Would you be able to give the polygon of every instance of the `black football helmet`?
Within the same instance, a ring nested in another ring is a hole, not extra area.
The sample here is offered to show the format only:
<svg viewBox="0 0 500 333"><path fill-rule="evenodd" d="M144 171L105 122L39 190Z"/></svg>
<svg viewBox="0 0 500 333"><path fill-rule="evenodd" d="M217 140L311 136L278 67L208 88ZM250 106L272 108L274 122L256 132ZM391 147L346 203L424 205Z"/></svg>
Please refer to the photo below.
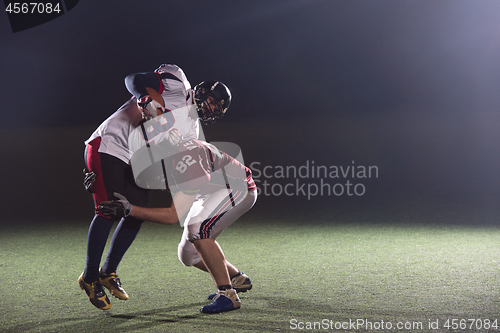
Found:
<svg viewBox="0 0 500 333"><path fill-rule="evenodd" d="M194 98L197 111L199 117L204 124L208 124L213 123L224 115L230 105L231 99L231 92L222 82L216 81L204 81L194 87Z"/></svg>

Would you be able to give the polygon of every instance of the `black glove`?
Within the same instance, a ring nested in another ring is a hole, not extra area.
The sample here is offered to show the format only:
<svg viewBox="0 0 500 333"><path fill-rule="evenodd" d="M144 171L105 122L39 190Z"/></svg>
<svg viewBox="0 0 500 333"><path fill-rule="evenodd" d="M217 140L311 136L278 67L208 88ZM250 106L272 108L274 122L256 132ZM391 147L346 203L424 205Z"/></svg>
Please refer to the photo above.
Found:
<svg viewBox="0 0 500 333"><path fill-rule="evenodd" d="M103 215L107 217L111 217L112 219L117 220L129 216L132 209L132 205L124 196L120 194L115 192L114 194L119 200L108 201L104 201L99 204L97 210Z"/></svg>
<svg viewBox="0 0 500 333"><path fill-rule="evenodd" d="M84 175L84 179L83 184L85 188L89 193L93 193L93 185L95 181L96 175L93 171L91 172L89 172L85 167L83 170Z"/></svg>

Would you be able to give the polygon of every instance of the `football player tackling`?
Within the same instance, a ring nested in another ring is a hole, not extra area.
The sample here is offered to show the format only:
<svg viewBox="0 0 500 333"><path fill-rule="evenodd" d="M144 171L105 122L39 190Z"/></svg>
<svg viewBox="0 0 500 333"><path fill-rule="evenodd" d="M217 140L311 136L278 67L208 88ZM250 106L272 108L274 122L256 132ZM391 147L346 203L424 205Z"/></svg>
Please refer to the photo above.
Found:
<svg viewBox="0 0 500 333"><path fill-rule="evenodd" d="M131 204L123 195L115 194L120 200L101 202L97 209L105 216L116 218L129 216L143 220L171 225L180 220L184 225L183 235L178 247L178 255L181 263L209 272L217 288L217 293L209 296L214 302L199 309L204 313L218 313L240 308L242 304L236 292L245 292L253 288L250 279L227 260L216 239L221 233L254 205L257 197L256 186L252 178L251 170L232 157L206 142L195 140L183 141L174 148L163 145L163 149L170 149L168 157L163 160L167 170L168 183L173 197L173 202L170 208L149 208Z"/></svg>
<svg viewBox="0 0 500 333"><path fill-rule="evenodd" d="M145 207L149 205L148 191L136 185L129 161L134 151L151 142L159 142L168 136L174 128L185 138L196 139L201 136L198 119L205 123L210 123L223 116L229 105L231 98L230 92L225 85L219 82L205 81L192 88L183 71L177 65L162 65L153 72L138 73L127 76L124 83L133 97L102 123L85 143L85 161L88 171L85 177L84 184L88 191L93 194L95 209L103 201L113 200L115 192L123 194L134 204ZM129 298L116 272L118 266L127 250L131 245L139 231L144 220L135 216L127 216L123 218L105 216L97 211L88 230L86 264L85 269L78 279L79 286L85 291L90 301L95 307L105 310L110 308L111 304L102 286L106 287L114 296L125 301ZM104 264L100 267L101 258L111 229L115 221L119 221L112 238L111 245ZM137 147L130 146L130 142L138 143ZM148 133L147 137L141 137L141 133ZM135 135L135 140L130 139Z"/></svg>

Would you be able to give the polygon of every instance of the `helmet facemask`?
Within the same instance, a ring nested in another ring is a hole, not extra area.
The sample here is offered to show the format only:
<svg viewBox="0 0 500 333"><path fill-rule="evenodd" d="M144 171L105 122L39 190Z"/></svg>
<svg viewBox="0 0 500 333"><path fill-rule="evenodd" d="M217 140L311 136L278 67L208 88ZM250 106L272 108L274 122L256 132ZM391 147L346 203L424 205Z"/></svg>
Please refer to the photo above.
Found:
<svg viewBox="0 0 500 333"><path fill-rule="evenodd" d="M201 121L205 124L209 124L213 123L224 115L228 108L231 100L231 95L227 87L220 82L214 81L206 81L201 83L194 88L194 99L198 115Z"/></svg>

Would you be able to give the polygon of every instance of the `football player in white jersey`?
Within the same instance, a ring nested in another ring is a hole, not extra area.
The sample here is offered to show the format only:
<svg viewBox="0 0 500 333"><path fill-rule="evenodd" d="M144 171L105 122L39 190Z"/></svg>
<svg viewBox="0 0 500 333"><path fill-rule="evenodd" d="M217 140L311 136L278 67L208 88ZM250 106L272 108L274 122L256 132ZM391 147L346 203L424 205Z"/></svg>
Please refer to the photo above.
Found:
<svg viewBox="0 0 500 333"><path fill-rule="evenodd" d="M205 81L192 88L183 71L176 65L164 64L153 72L131 74L125 78L126 87L133 96L99 126L85 143L85 161L87 168L84 184L87 190L93 194L96 211L88 232L86 266L78 281L80 286L86 293L91 303L98 308L105 310L110 308L111 304L102 286L106 287L112 295L122 300L127 300L128 296L123 288L116 272L118 265L139 231L143 220L131 216L121 219L107 218L96 210L101 201L113 200L115 191L127 196L132 204L149 207L148 191L136 185L129 161L135 149L152 142L159 143L174 127L184 138L197 139L203 136L198 120L208 124L223 116L230 104L231 96L229 89L219 81ZM104 264L100 267L102 255L111 229L115 221L120 221L113 234L111 245Z"/></svg>
<svg viewBox="0 0 500 333"><path fill-rule="evenodd" d="M179 259L185 266L193 266L210 273L218 291L208 297L214 301L199 310L204 313L219 313L240 308L241 302L237 294L252 289L251 280L227 260L216 239L221 233L254 205L257 197L257 193L251 170L232 157L206 142L195 140L187 140L174 147L164 144L157 145L150 150L167 157L161 160L173 197L173 205L168 208L149 208L131 204L126 197L119 194L114 195L120 200L104 201L98 206L99 211L106 216L116 217L131 216L153 222L171 224L181 220L184 225L184 232L178 248ZM181 218L188 213L184 220ZM148 154L141 154L140 158Z"/></svg>

